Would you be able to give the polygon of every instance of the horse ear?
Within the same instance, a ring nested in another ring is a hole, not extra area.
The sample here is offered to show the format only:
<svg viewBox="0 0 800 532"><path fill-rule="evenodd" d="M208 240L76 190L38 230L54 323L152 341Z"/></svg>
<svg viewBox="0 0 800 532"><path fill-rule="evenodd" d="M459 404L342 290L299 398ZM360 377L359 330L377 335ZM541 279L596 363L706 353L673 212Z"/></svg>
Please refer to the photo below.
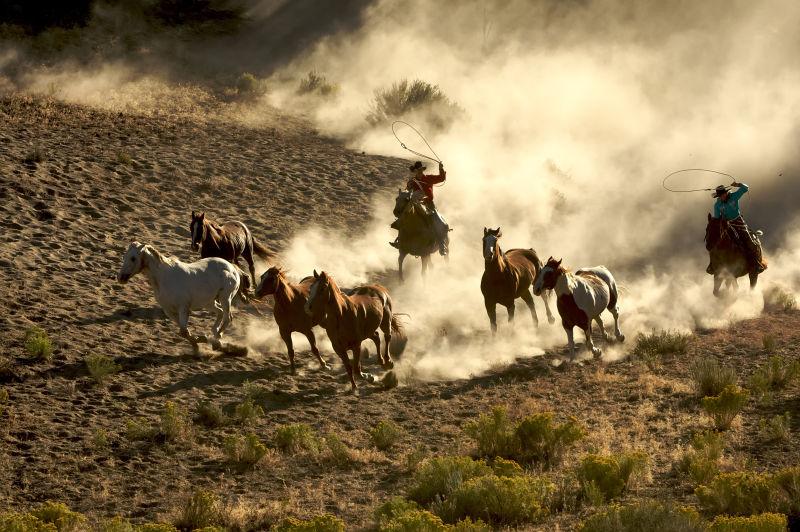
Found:
<svg viewBox="0 0 800 532"><path fill-rule="evenodd" d="M557 262L558 265L560 266L562 262L562 259L559 259Z"/></svg>
<svg viewBox="0 0 800 532"><path fill-rule="evenodd" d="M195 216L195 211L193 210L192 209L191 214L192 218L196 217Z"/></svg>
<svg viewBox="0 0 800 532"><path fill-rule="evenodd" d="M204 219L205 214L204 212L200 212L198 216L200 219Z"/></svg>
<svg viewBox="0 0 800 532"><path fill-rule="evenodd" d="M319 274L317 273L316 269L314 269L313 274L314 278L317 279L319 278Z"/></svg>
<svg viewBox="0 0 800 532"><path fill-rule="evenodd" d="M485 226L483 229L484 236L486 236L488 234L488 230Z"/></svg>
<svg viewBox="0 0 800 532"><path fill-rule="evenodd" d="M497 236L499 239L502 235L501 229L498 225L498 227L496 231Z"/></svg>

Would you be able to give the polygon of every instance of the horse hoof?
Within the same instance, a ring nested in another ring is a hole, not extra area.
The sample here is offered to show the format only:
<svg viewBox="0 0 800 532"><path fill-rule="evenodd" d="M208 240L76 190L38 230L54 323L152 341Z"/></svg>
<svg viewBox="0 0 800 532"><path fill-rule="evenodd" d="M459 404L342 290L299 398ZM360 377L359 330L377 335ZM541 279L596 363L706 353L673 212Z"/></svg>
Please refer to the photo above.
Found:
<svg viewBox="0 0 800 532"><path fill-rule="evenodd" d="M324 362L322 362L320 366L320 369L325 370L330 370L331 368L332 367L328 364Z"/></svg>
<svg viewBox="0 0 800 532"><path fill-rule="evenodd" d="M389 361L384 364L383 363L383 368L388 370L394 368L394 362L391 360L389 360Z"/></svg>
<svg viewBox="0 0 800 532"><path fill-rule="evenodd" d="M597 357L599 357L602 355L602 351L598 348L593 348L592 350L592 354Z"/></svg>
<svg viewBox="0 0 800 532"><path fill-rule="evenodd" d="M621 343L625 341L625 336L624 334L620 334L618 335L617 336L617 341Z"/></svg>
<svg viewBox="0 0 800 532"><path fill-rule="evenodd" d="M373 375L369 373L363 373L362 376L363 379L370 384L374 383L376 379L375 379L374 375Z"/></svg>

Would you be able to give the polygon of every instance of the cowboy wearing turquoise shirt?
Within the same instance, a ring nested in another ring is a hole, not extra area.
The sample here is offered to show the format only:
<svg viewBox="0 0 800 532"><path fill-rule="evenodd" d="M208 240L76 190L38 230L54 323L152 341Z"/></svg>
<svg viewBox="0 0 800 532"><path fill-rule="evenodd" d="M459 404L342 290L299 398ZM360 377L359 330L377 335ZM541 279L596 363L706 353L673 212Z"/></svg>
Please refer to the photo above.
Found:
<svg viewBox="0 0 800 532"><path fill-rule="evenodd" d="M750 189L745 183L734 182L730 186L738 188L733 192L724 185L718 185L711 197L717 198L715 203L713 217L717 219L722 218L728 221L730 225L734 230L739 243L744 249L757 272L761 273L767 268L762 259L760 247L752 237L748 227L741 214L739 203L740 198Z"/></svg>

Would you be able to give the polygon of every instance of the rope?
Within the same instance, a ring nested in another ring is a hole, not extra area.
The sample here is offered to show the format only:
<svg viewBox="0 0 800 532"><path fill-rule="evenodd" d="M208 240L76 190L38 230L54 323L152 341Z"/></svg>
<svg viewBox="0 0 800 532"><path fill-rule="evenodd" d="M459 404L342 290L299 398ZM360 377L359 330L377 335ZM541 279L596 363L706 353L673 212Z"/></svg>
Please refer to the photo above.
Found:
<svg viewBox="0 0 800 532"><path fill-rule="evenodd" d="M693 171L699 171L712 173L730 177L735 182L736 180L734 176L723 172L700 168L690 168L688 169L684 169L673 172L666 176L662 181L662 186L665 190L678 193L705 191L715 191L715 188L705 188L685 190L675 190L668 187L666 181L671 177L679 173ZM726 189L729 190L733 187L727 185Z"/></svg>
<svg viewBox="0 0 800 532"><path fill-rule="evenodd" d="M395 120L391 126L393 134L400 144L402 148L420 157L442 164L441 158L439 157L423 135L412 125L400 120ZM398 137L395 127L398 124L403 124L411 128L423 141L434 156L433 158L429 156L408 148L404 142Z"/></svg>

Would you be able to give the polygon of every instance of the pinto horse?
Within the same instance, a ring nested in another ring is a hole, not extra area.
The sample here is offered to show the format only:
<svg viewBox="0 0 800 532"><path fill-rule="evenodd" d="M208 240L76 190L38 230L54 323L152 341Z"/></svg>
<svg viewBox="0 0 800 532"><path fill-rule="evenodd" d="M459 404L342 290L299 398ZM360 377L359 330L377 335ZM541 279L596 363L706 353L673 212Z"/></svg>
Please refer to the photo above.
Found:
<svg viewBox="0 0 800 532"><path fill-rule="evenodd" d="M261 298L267 295L273 295L275 300L273 311L273 316L278 327L281 337L286 345L291 368L291 374L295 374L295 355L291 336L293 332L300 332L308 339L312 352L317 358L323 369L331 369L321 356L316 344L313 327L320 324L306 313L304 308L314 279L311 275L296 284L290 282L286 277L284 272L278 267L271 267L262 275L255 292L256 298Z"/></svg>
<svg viewBox="0 0 800 532"><path fill-rule="evenodd" d="M257 283L255 274L254 255L266 260L270 257L270 251L253 237L250 231L244 223L237 221L218 224L205 217L205 213L192 211L192 217L190 227L192 242L191 246L194 251L200 251L201 258L214 257L220 257L236 265L239 256L247 262L252 280L252 287Z"/></svg>
<svg viewBox="0 0 800 532"><path fill-rule="evenodd" d="M513 322L515 313L515 300L521 297L530 310L534 325L538 327L538 318L530 289L541 267L541 262L534 249L511 249L504 253L499 246L499 240L502 235L500 228L495 229L484 228L483 245L483 253L485 261L485 269L481 281L481 289L493 336L497 332L496 313L496 305L499 303L507 308L509 323ZM555 321L548 302L550 291L538 293L543 299L549 323Z"/></svg>
<svg viewBox="0 0 800 532"><path fill-rule="evenodd" d="M708 222L705 235L706 248L710 257L710 265L707 271L714 276L714 286L713 291L714 295L719 297L723 280L728 289L739 287L737 278L748 275L751 289L755 288L759 274L748 259L746 253L737 242L734 231L730 226L730 222L721 217L717 219L708 214ZM757 237L764 233L758 230L755 234Z"/></svg>
<svg viewBox="0 0 800 532"><path fill-rule="evenodd" d="M402 335L402 330L396 316L392 313L392 301L386 288L376 284L364 286L354 289L351 295L345 294L338 286L332 277L324 271L318 274L315 269L314 278L305 307L305 312L315 321L319 322L327 332L333 348L342 361L348 373L353 392L357 390L355 376L356 372L360 378L371 381L375 378L361 370L361 345L364 340L371 339L376 344L382 365L386 369L392 368L393 364L389 351L392 335ZM380 332L383 332L384 346L383 353L380 348ZM353 351L353 364L348 357L348 351Z"/></svg>
<svg viewBox="0 0 800 532"><path fill-rule="evenodd" d="M594 346L592 339L592 320L596 321L606 341L610 341L610 337L605 330L601 315L604 309L608 309L614 317L614 329L617 340L622 342L625 338L619 327L618 292L616 282L608 269L603 266L581 269L573 274L561 266L561 260L556 261L551 256L537 275L534 285L534 293L538 295L544 290L551 289L556 290L557 306L568 340L570 352L570 358L574 360L575 352L573 329L576 325L584 331L587 348L596 356L601 356L601 350Z"/></svg>
<svg viewBox="0 0 800 532"><path fill-rule="evenodd" d="M219 340L224 330L232 321L231 309L233 300L236 295L243 296L241 279L247 275L236 266L220 258L207 258L191 263L185 263L175 258L164 257L156 249L149 245L132 242L125 253L122 265L117 277L119 282L125 283L136 274L143 272L147 277L157 301L167 316L178 324L181 336L187 338L196 354L199 341L205 341L204 337L190 335L188 328L188 321L192 310L211 308L216 312L217 318L212 330L215 345L219 347Z"/></svg>

